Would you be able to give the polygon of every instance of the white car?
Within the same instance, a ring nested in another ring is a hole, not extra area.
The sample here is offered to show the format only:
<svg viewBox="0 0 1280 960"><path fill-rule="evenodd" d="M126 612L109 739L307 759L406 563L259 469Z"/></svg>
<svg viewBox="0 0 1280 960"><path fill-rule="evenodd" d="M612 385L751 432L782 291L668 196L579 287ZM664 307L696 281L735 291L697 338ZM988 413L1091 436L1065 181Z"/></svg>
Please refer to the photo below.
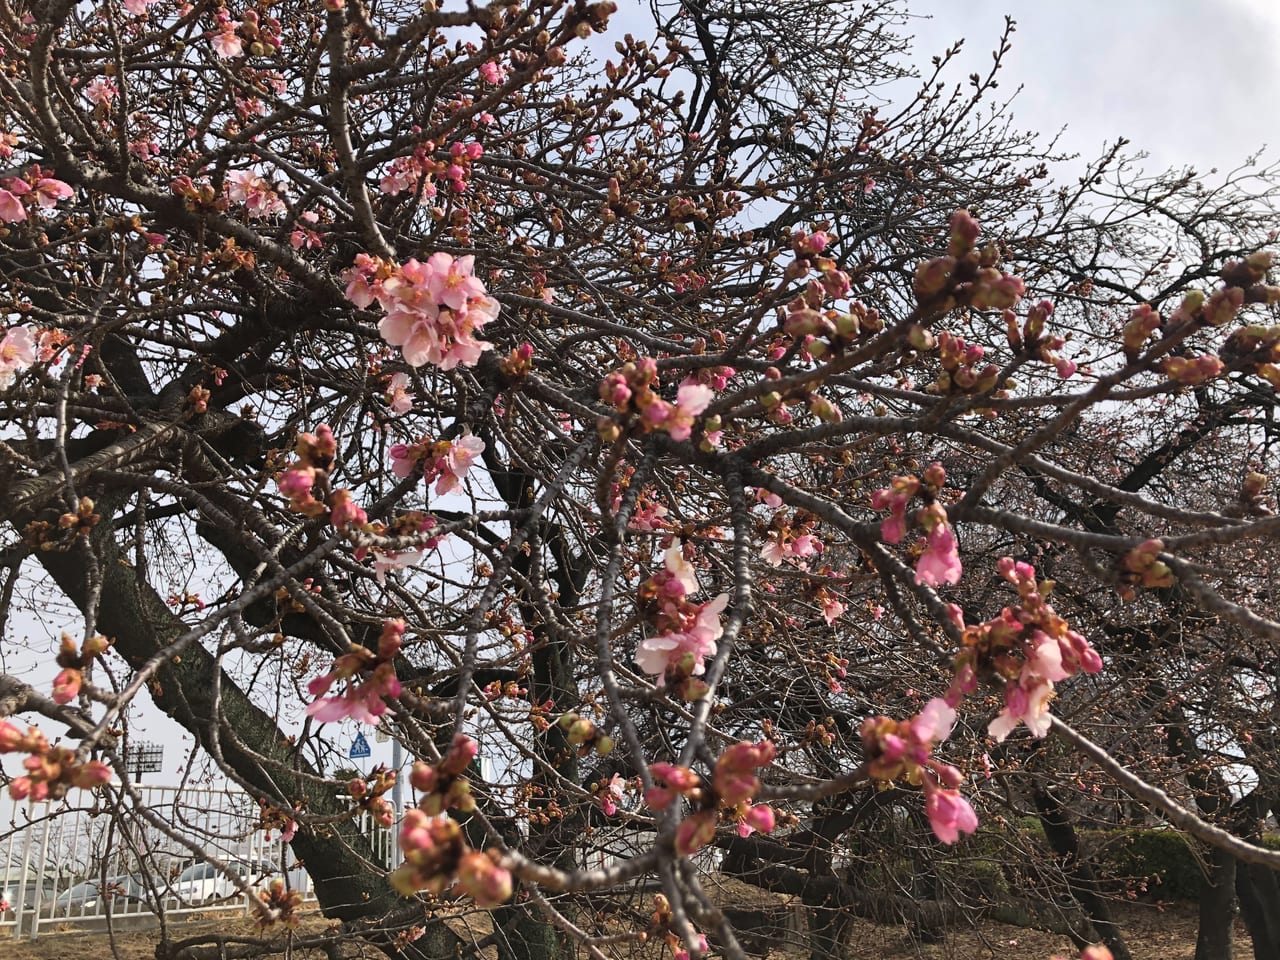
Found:
<svg viewBox="0 0 1280 960"><path fill-rule="evenodd" d="M170 883L166 896L175 901L179 907L202 906L231 900L239 895L239 890L225 874L209 863L196 863L188 866ZM277 872L275 867L264 861L233 860L228 863L235 874L255 890L265 888Z"/></svg>

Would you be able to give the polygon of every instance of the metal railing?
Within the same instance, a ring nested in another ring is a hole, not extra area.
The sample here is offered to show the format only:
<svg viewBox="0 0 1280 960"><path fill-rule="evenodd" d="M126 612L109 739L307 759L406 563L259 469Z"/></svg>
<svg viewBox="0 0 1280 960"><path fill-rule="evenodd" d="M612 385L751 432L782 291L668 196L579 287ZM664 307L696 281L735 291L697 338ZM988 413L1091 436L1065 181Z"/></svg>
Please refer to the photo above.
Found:
<svg viewBox="0 0 1280 960"><path fill-rule="evenodd" d="M141 923L160 915L237 911L249 914L249 901L221 872L209 869L194 852L176 843L125 802L110 808L98 801L85 806L78 792L67 801L34 803L16 802L0 793L0 897L9 902L0 912L0 937L38 937L42 931L69 926L83 928L118 920ZM137 786L146 808L181 835L195 839L203 849L258 889L277 876L312 899L311 881L275 833L269 841L260 828L258 805L245 793L221 788ZM366 816L357 822L374 847L375 855L390 867L399 859L393 831L373 825Z"/></svg>

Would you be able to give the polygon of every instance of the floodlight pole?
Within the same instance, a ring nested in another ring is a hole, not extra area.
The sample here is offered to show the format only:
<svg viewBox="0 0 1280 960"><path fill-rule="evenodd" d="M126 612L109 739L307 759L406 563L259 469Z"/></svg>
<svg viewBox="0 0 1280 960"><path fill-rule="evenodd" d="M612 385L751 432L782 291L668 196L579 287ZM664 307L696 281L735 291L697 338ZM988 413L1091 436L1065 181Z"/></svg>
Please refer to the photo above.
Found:
<svg viewBox="0 0 1280 960"><path fill-rule="evenodd" d="M392 738L393 750L393 767L395 771L395 777L392 788L392 801L396 817L399 818L403 813L402 793L403 794L401 778L403 759L402 747L398 737L393 734ZM392 868L400 866L400 844L398 831L392 830Z"/></svg>

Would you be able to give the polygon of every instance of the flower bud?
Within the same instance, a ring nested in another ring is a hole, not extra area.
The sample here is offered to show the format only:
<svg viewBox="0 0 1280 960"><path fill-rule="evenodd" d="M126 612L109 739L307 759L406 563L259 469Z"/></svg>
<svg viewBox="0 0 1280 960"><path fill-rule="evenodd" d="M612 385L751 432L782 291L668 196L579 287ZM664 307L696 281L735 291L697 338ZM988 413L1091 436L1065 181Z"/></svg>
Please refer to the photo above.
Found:
<svg viewBox="0 0 1280 960"><path fill-rule="evenodd" d="M511 898L513 891L512 873L500 867L486 854L475 851L470 851L462 856L458 868L458 885L461 890L473 898L478 906L484 908L496 907Z"/></svg>

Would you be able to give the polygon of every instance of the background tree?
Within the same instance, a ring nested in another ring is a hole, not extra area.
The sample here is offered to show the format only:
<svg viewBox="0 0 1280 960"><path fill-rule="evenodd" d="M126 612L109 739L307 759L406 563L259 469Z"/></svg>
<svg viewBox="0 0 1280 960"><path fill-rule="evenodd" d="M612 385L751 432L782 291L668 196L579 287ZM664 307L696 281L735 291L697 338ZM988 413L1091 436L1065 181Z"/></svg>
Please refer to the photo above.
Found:
<svg viewBox="0 0 1280 960"><path fill-rule="evenodd" d="M287 830L328 914L392 955L455 956L438 898L465 895L493 912L492 942L509 958L629 950L642 930L696 953L701 930L741 957L735 926L705 890L706 847L723 848L723 873L804 899L815 958L839 952L846 913L905 917L929 937L973 908L940 870L941 849L991 817L1034 814L1046 825L1046 880L1073 894L1072 935L1125 949L1072 825L1102 815L1088 788L1104 783L1212 845L1218 893L1235 884L1263 956L1277 855L1252 843L1274 801L1275 636L1269 572L1271 431L1280 329L1266 326L1273 207L1267 171L1243 171L1212 191L1188 176L1141 177L1113 150L1071 188L1050 186L1041 148L988 103L1000 61L962 92L907 77L898 4L654 3L650 23L593 54L614 4L552 1L447 8L355 3L125 3L0 5L2 294L8 316L0 360L7 623L44 588L75 604L51 693L6 676L5 713L42 713L79 741L72 754L6 721L0 747L31 758L9 791L34 797L90 787L197 853L205 841L146 812L123 761L129 702L147 696L263 807L263 827ZM408 861L389 876L359 817L390 822L390 772L337 781L336 720L386 717L419 763L410 778L420 805L397 828ZM1203 956L1229 952L1207 912ZM287 920L294 901L276 889L263 910Z"/></svg>

